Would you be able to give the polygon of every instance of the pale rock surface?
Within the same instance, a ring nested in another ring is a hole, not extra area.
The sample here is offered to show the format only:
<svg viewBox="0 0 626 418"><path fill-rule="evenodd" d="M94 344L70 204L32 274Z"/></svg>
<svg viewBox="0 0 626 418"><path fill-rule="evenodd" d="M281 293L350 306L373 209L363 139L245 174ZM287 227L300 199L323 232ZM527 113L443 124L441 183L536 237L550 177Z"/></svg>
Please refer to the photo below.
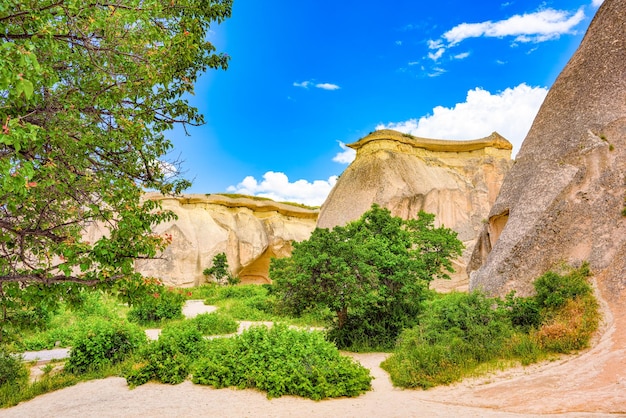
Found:
<svg viewBox="0 0 626 418"><path fill-rule="evenodd" d="M160 200L163 209L173 211L179 219L158 225L153 232L160 234L171 234L173 243L156 259L136 261L136 269L144 275L162 279L166 284L174 286L194 286L205 282L206 278L202 273L204 269L210 267L214 256L222 252L226 254L231 273L239 277L243 283L269 283L268 273L270 257L284 257L291 254L291 241L301 241L307 239L315 227L318 211L272 201L247 198L235 198L219 195L184 195L177 197L168 197L153 193L145 195L147 199Z"/></svg>
<svg viewBox="0 0 626 418"><path fill-rule="evenodd" d="M317 225L323 228L331 228L357 219L375 203L390 209L393 215L407 219L416 217L420 210L435 214L436 225L443 225L457 231L466 248L463 256L455 262L455 273L452 281L437 281L434 287L440 290L467 289L468 282L465 267L482 226L496 197L504 177L511 165L511 144L496 133L482 139L467 141L452 141L418 138L391 130L381 130L372 133L349 146L357 151L356 158L340 177L321 209Z"/></svg>
<svg viewBox="0 0 626 418"><path fill-rule="evenodd" d="M600 289L608 292L603 295L610 302L623 303L623 291L626 286L626 217L623 212L626 202L626 0L606 0L599 10L581 44L550 90L517 156L515 165L506 177L472 257L470 286L501 296L514 289L521 295L532 294L534 280L548 270L562 263L578 265L587 260L599 282Z"/></svg>

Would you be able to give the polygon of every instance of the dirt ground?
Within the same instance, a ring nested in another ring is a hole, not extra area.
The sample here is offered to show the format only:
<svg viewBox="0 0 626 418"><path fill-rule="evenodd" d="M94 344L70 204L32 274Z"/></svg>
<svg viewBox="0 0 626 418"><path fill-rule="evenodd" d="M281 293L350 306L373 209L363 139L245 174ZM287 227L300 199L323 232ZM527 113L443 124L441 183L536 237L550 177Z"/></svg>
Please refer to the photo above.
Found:
<svg viewBox="0 0 626 418"><path fill-rule="evenodd" d="M123 378L112 378L82 383L72 387L44 395L11 408L0 411L0 417L13 418L40 417L193 417L207 416L228 417L470 417L605 417L626 416L626 307L618 300L607 302L603 297L603 289L599 289L605 320L595 344L590 350L552 362L502 371L486 377L466 380L458 384L424 391L393 388L387 374L378 366L386 355L381 353L357 354L352 356L371 370L374 377L373 390L357 398L343 398L317 402L289 396L268 400L264 393L252 390L214 389L186 382L175 386L151 383L129 390Z"/></svg>

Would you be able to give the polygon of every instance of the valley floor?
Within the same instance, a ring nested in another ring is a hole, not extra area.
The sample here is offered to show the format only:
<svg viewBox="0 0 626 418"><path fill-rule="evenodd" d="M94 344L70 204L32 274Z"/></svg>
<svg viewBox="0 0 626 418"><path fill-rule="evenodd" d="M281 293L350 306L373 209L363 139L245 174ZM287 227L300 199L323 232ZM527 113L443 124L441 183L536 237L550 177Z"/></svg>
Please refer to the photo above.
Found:
<svg viewBox="0 0 626 418"><path fill-rule="evenodd" d="M351 355L373 372L373 390L357 398L332 399L318 402L289 396L268 400L264 393L252 390L215 389L186 382L175 386L151 383L130 390L123 378L111 378L87 382L39 397L11 408L0 411L0 416L8 418L45 417L193 417L208 416L231 417L429 417L541 417L550 416L573 417L605 417L626 416L626 307L618 300L611 302L602 297L604 293L601 288L598 295L603 304L604 318L603 331L591 349L575 356L565 357L561 360L499 372L486 377L466 380L459 384L431 389L427 391L393 388L387 374L378 366L387 354L373 353Z"/></svg>

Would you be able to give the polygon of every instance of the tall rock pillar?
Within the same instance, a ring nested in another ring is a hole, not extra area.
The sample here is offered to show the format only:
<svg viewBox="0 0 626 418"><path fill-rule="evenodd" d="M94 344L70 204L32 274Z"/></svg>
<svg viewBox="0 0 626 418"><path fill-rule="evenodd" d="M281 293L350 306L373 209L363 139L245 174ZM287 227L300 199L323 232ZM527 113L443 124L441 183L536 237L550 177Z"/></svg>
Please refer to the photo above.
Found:
<svg viewBox="0 0 626 418"><path fill-rule="evenodd" d="M595 16L580 46L557 79L546 98L517 156L515 164L506 177L472 257L470 287L483 289L491 294L502 295L514 289L520 294L530 294L533 290L532 282L541 274L561 263L579 265L586 260L612 297L619 298L626 284L626 0L606 0Z"/></svg>

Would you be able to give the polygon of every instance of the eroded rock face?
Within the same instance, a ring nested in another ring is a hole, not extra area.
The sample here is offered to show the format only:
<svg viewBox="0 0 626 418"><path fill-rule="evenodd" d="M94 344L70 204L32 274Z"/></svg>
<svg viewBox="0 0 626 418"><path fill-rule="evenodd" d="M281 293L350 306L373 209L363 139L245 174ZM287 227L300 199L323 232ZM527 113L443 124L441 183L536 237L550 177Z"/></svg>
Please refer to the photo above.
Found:
<svg viewBox="0 0 626 418"><path fill-rule="evenodd" d="M514 289L520 294L530 294L533 290L532 283L540 274L563 262L574 265L588 261L597 277L602 278L604 287L612 289L611 297L619 298L626 285L626 217L623 211L626 201L626 0L606 0L592 22L580 46L556 81L546 98L521 148L513 168L507 175L472 258L471 288L481 288L492 294L503 295Z"/></svg>
<svg viewBox="0 0 626 418"><path fill-rule="evenodd" d="M456 262L454 280L447 287L467 288L467 277L465 266L477 237L496 197L504 177L511 165L511 144L496 133L486 138L470 141L449 141L417 138L391 130L381 130L373 133L349 146L357 151L356 159L341 175L321 209L317 226L324 228L330 228L357 219L375 203L391 210L392 214L406 219L415 217L420 210L436 214L436 223L454 229L466 246L464 257Z"/></svg>
<svg viewBox="0 0 626 418"><path fill-rule="evenodd" d="M156 194L148 194L146 198L160 200L164 209L171 210L179 216L177 220L158 225L155 229L155 233L172 235L172 243L158 259L137 261L136 266L138 271L147 276L161 278L167 285L180 286L191 286L201 284L207 280L202 273L204 269L211 266L213 257L220 252L226 253L231 273L240 277L243 283L270 283L268 276L270 258L288 256L291 252L291 241L301 241L308 238L315 227L318 211L270 201L241 198L231 198L219 195L184 195L180 197L167 197Z"/></svg>

